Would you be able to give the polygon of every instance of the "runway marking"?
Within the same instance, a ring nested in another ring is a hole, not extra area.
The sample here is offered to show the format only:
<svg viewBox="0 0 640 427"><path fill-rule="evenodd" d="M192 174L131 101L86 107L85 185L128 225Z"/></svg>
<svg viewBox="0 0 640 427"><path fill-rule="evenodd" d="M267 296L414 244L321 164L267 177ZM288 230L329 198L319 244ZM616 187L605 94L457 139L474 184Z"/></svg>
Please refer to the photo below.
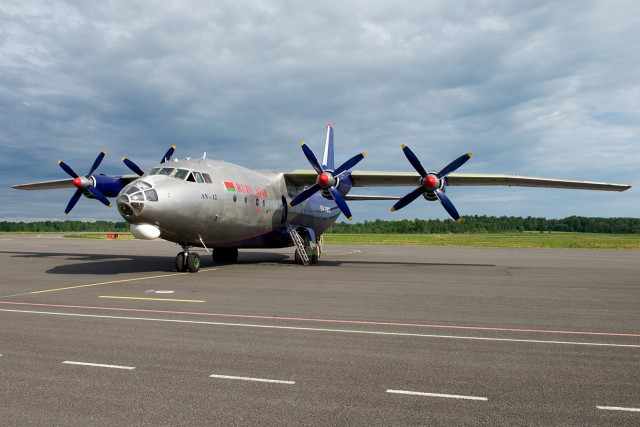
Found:
<svg viewBox="0 0 640 427"><path fill-rule="evenodd" d="M133 370L136 368L134 367L126 366L112 365L87 362L69 361L64 361L63 364L76 365L95 367L109 368L114 369L129 370Z"/></svg>
<svg viewBox="0 0 640 427"><path fill-rule="evenodd" d="M180 275L189 274L189 273L177 272L179 273L174 273L161 275L151 276L118 280L81 285L50 289L30 292L26 294L22 294L20 295L35 294L53 292L97 286L109 284L123 283L137 281L147 280L161 278L172 277ZM201 269L200 272L204 272L213 271L220 268L210 268L208 269Z"/></svg>
<svg viewBox="0 0 640 427"><path fill-rule="evenodd" d="M196 303L202 303L206 300L196 300L180 299L158 298L131 297L123 296L99 296L99 298L112 299L140 300L153 301L181 302Z"/></svg>
<svg viewBox="0 0 640 427"><path fill-rule="evenodd" d="M421 392L412 391L396 390L390 390L392 389L386 391L387 393L407 395L423 396L428 397L448 398L453 399L473 400L478 401L488 401L488 398L484 397L458 395L437 393Z"/></svg>
<svg viewBox="0 0 640 427"><path fill-rule="evenodd" d="M615 411L636 412L640 412L640 408L624 407L601 406L600 406L596 406L598 409L603 410Z"/></svg>
<svg viewBox="0 0 640 427"><path fill-rule="evenodd" d="M157 322L191 324L216 326L233 327L297 331L314 332L324 332L346 334L353 334L387 336L464 340L521 343L549 344L622 348L640 348L640 345L634 344L624 344L589 342L554 341L548 340L539 340L481 337L444 335L393 332L337 329L285 326L250 324L171 319L103 315L72 313L37 311L9 309L0 309L1 312L23 313L28 314L51 315L74 317L97 318L120 320L127 320Z"/></svg>
<svg viewBox="0 0 640 427"><path fill-rule="evenodd" d="M18 305L40 307L47 307L81 309L87 309L111 311L119 311L143 313L168 314L213 317L251 319L283 321L293 321L315 323L328 323L354 325L407 327L441 329L504 332L531 333L570 335L600 336L609 337L623 337L640 338L640 334L603 332L573 331L529 329L486 327L447 325L368 321L290 317L251 315L199 312L176 311L144 309L110 307L82 306L19 302L0 301L0 304L11 305Z"/></svg>
<svg viewBox="0 0 640 427"><path fill-rule="evenodd" d="M213 374L208 377L213 378L223 379L236 380L253 382L272 383L279 384L292 385L296 383L294 381L278 380L272 379L256 378L248 377L234 376L215 374Z"/></svg>

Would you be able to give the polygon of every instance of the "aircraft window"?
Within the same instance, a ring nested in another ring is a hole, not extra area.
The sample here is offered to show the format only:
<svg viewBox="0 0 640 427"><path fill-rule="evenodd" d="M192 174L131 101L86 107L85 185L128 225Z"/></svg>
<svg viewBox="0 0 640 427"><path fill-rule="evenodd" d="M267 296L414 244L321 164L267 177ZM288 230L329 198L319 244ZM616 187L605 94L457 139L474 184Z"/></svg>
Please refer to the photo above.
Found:
<svg viewBox="0 0 640 427"><path fill-rule="evenodd" d="M145 191L145 196L148 201L158 201L158 197L156 191L152 189L150 190Z"/></svg>
<svg viewBox="0 0 640 427"><path fill-rule="evenodd" d="M237 202L237 196L235 193L233 196L233 201L234 203Z"/></svg>
<svg viewBox="0 0 640 427"><path fill-rule="evenodd" d="M202 177L201 173L197 172L193 172L194 176L195 176L196 182L201 183L205 182L204 181L203 177Z"/></svg>
<svg viewBox="0 0 640 427"><path fill-rule="evenodd" d="M189 173L189 174L186 180L189 182L195 182L195 179L193 173Z"/></svg>
<svg viewBox="0 0 640 427"><path fill-rule="evenodd" d="M206 173L202 173L202 175L204 179L205 182L211 184L212 182L210 175Z"/></svg>
<svg viewBox="0 0 640 427"><path fill-rule="evenodd" d="M184 169L177 169L174 176L175 178L183 180L186 178L189 173L189 171Z"/></svg>
<svg viewBox="0 0 640 427"><path fill-rule="evenodd" d="M153 187L149 184L143 181L139 181L135 184L133 184L141 190L144 190L152 188Z"/></svg>
<svg viewBox="0 0 640 427"><path fill-rule="evenodd" d="M130 195L139 191L138 187L132 186L126 191L127 192L125 193Z"/></svg>
<svg viewBox="0 0 640 427"><path fill-rule="evenodd" d="M263 199L262 202L263 207L265 207L266 206L265 199Z"/></svg>
<svg viewBox="0 0 640 427"><path fill-rule="evenodd" d="M259 206L259 200L260 199L256 198L256 206Z"/></svg>
<svg viewBox="0 0 640 427"><path fill-rule="evenodd" d="M144 201L144 197L142 193L138 192L129 196L131 201L138 201L136 202Z"/></svg>
<svg viewBox="0 0 640 427"><path fill-rule="evenodd" d="M153 168L148 171L148 175L153 175L157 174L160 170L160 168Z"/></svg>
<svg viewBox="0 0 640 427"><path fill-rule="evenodd" d="M171 175L171 173L176 169L172 168L163 168L157 173L160 175Z"/></svg>
<svg viewBox="0 0 640 427"><path fill-rule="evenodd" d="M244 202L245 200L245 204L247 204L248 200L248 199L245 195Z"/></svg>

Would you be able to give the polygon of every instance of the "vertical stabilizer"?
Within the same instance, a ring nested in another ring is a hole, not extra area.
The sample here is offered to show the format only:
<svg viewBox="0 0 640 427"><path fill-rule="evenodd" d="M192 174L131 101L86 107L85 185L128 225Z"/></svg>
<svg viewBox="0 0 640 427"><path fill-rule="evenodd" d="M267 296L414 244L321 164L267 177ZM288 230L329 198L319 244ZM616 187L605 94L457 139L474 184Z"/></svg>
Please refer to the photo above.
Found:
<svg viewBox="0 0 640 427"><path fill-rule="evenodd" d="M327 128L327 133L322 164L322 170L335 170L334 161L334 134L332 125L328 123Z"/></svg>

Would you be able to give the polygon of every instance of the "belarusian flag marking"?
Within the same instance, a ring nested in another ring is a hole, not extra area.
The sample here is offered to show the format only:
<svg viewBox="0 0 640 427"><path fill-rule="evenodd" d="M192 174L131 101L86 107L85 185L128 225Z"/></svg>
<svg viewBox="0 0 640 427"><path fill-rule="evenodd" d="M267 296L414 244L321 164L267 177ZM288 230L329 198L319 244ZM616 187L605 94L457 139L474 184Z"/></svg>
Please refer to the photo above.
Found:
<svg viewBox="0 0 640 427"><path fill-rule="evenodd" d="M224 185L226 189L226 191L234 192L236 191L234 183L230 182L224 182Z"/></svg>

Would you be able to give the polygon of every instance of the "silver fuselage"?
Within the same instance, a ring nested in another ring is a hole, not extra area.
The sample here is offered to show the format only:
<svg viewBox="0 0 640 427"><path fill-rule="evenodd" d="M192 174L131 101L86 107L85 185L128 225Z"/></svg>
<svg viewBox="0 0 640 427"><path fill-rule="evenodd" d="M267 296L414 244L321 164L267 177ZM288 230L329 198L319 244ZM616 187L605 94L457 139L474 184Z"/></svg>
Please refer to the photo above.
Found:
<svg viewBox="0 0 640 427"><path fill-rule="evenodd" d="M317 194L306 202L292 208L287 208L288 201L301 191L301 187L287 185L282 172L255 171L230 163L206 159L192 159L168 162L151 169L141 177L123 188L117 199L118 209L123 218L134 226L151 225L158 229L160 238L181 244L212 247L278 247L291 246L292 242L286 230L287 224L312 228L318 236L334 223L340 213L334 201Z"/></svg>

